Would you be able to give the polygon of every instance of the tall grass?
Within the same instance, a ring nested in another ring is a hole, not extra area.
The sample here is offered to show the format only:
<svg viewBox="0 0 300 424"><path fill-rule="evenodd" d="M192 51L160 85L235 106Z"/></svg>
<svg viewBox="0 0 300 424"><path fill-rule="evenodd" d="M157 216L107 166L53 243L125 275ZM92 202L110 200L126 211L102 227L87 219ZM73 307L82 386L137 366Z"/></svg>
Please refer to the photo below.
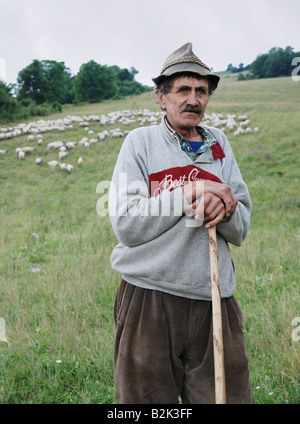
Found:
<svg viewBox="0 0 300 424"><path fill-rule="evenodd" d="M0 259L0 316L5 319L9 344L0 341L0 403L114 403L112 360L114 338L113 303L120 276L110 269L109 256L116 242L107 217L99 217L96 212L96 203L99 196L96 192L97 183L110 178L122 140L110 140L94 145L89 152L81 147L70 154L68 161L75 164L79 156L84 156L84 165L70 174L60 171L51 171L45 162L57 158L57 152L47 152L44 145L22 161L18 161L14 152L16 147L29 144L25 136L0 143L2 147L10 152L0 158ZM292 340L293 318L300 315L299 304L299 223L298 148L300 113L299 101L300 83L293 82L291 78L237 82L236 77L224 77L220 87L212 97L207 112L248 114L252 126L258 126L261 132L238 137L228 136L251 195L253 208L250 232L244 245L240 248L232 247L238 284L236 294L243 312L252 386L257 403L299 403L299 341ZM152 94L146 93L140 96L97 104L64 108L63 113L51 116L103 114L116 110L145 108L159 110ZM44 134L45 144L56 139L77 141L87 133L76 125L70 132ZM39 153L43 153L45 165L37 167L34 162ZM94 123L89 127L100 132L99 124Z"/></svg>

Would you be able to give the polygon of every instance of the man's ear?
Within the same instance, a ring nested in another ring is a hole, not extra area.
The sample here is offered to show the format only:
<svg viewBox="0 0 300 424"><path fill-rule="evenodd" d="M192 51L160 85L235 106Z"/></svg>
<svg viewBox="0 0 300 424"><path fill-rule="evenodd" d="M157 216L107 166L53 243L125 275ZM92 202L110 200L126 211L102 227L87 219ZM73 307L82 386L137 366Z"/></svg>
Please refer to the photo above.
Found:
<svg viewBox="0 0 300 424"><path fill-rule="evenodd" d="M166 105L164 93L163 95L160 90L159 92L158 90L157 97L159 102L162 109L165 110L166 110Z"/></svg>

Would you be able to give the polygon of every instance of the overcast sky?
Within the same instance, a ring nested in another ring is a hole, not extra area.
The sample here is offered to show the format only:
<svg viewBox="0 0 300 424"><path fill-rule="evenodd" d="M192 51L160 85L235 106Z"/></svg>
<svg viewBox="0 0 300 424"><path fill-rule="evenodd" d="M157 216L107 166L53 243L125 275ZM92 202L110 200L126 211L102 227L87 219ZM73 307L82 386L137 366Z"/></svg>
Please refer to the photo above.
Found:
<svg viewBox="0 0 300 424"><path fill-rule="evenodd" d="M193 52L216 72L224 70L230 62L237 67L240 63L249 64L261 53L267 53L273 46L285 47L289 44L296 51L300 51L300 36L299 32L300 0L126 0L0 0L0 75L8 83L15 83L19 71L29 65L34 59L63 61L73 74L77 73L81 65L93 59L102 65L117 65L122 68L135 67L139 72L136 76L136 80L147 85L153 85L151 78L158 75L167 56L173 51L187 42L193 42Z"/></svg>

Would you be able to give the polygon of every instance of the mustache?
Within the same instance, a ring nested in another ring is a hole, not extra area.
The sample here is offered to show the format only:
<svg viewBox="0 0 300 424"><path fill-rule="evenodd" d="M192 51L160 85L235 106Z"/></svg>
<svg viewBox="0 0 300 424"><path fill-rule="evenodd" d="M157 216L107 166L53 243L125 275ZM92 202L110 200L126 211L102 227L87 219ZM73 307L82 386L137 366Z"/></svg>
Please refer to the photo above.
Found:
<svg viewBox="0 0 300 424"><path fill-rule="evenodd" d="M201 115L202 114L202 110L201 106L199 106L185 105L185 107L184 105L180 111L180 113L187 112L191 112L196 113Z"/></svg>

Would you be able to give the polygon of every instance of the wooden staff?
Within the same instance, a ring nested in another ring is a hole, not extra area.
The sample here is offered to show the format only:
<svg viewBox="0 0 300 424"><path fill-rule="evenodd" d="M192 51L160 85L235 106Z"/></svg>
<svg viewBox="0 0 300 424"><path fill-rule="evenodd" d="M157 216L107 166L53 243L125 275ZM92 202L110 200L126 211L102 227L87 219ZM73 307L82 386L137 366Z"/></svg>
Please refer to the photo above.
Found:
<svg viewBox="0 0 300 424"><path fill-rule="evenodd" d="M210 261L211 286L212 306L213 339L214 359L215 389L215 404L226 404L225 378L224 356L223 347L222 318L221 307L221 303L219 281L218 256L216 232L216 227L214 226L208 228L209 249Z"/></svg>

